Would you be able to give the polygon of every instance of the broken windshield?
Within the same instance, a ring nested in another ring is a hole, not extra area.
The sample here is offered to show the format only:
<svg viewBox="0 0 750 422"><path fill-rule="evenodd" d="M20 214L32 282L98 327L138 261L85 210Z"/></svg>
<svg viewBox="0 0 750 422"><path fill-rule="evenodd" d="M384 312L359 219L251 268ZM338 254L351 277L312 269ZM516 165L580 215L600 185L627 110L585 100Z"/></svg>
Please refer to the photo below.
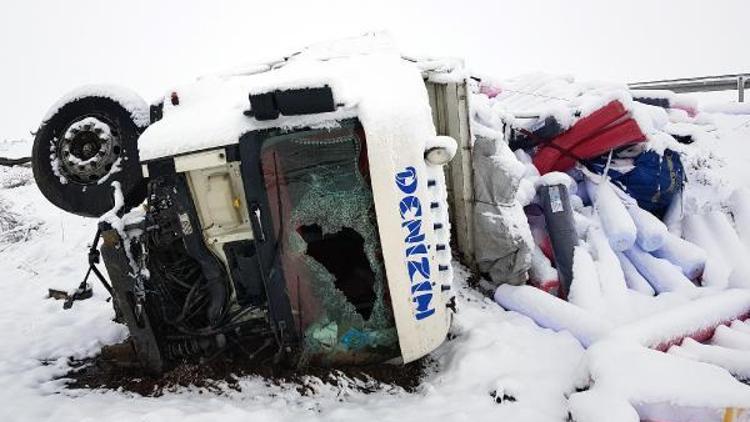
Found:
<svg viewBox="0 0 750 422"><path fill-rule="evenodd" d="M284 274L295 321L303 339L303 353L308 361L360 363L398 356L397 336L389 302L372 195L369 184L364 135L353 123L331 130L316 130L277 136L265 141L261 155L263 174Z"/></svg>

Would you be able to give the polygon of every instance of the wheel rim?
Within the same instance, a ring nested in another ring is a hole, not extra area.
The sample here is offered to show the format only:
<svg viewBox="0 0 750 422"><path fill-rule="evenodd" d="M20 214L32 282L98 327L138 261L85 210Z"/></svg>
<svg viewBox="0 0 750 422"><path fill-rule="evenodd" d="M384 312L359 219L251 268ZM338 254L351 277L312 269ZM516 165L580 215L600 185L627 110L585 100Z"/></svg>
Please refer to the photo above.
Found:
<svg viewBox="0 0 750 422"><path fill-rule="evenodd" d="M73 122L67 127L59 143L58 156L60 163L59 169L65 178L77 184L89 185L99 182L119 166L119 161L123 152L119 136L114 125L99 117L88 116Z"/></svg>

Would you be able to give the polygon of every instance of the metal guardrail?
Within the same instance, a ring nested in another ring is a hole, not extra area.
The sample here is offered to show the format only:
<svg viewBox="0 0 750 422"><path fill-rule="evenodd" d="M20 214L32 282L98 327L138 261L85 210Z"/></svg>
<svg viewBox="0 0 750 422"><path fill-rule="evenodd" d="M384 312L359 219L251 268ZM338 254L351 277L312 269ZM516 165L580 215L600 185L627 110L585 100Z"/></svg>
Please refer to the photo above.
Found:
<svg viewBox="0 0 750 422"><path fill-rule="evenodd" d="M638 82L628 84L630 88L635 90L642 89L652 89L656 90L660 89L669 90L678 93L722 91L737 89L739 102L744 102L744 92L746 88L750 88L750 73L743 74L737 74L676 79Z"/></svg>
<svg viewBox="0 0 750 422"><path fill-rule="evenodd" d="M0 166L9 166L24 165L30 163L31 159L31 157L12 158L0 157Z"/></svg>

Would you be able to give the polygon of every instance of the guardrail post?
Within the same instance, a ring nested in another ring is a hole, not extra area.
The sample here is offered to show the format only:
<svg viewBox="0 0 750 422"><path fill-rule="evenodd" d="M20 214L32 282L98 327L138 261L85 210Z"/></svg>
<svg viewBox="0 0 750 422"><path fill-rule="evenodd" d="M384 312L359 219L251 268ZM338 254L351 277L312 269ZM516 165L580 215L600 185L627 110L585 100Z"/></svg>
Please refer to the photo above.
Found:
<svg viewBox="0 0 750 422"><path fill-rule="evenodd" d="M745 80L746 80L745 76L739 76L737 80L738 97L738 101L741 103L744 102L744 96Z"/></svg>

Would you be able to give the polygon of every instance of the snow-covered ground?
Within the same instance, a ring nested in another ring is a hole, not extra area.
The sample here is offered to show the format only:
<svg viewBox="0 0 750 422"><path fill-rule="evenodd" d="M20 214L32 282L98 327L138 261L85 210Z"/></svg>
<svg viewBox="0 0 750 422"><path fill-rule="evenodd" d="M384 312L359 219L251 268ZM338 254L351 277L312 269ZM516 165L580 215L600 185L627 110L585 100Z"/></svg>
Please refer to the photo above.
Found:
<svg viewBox="0 0 750 422"><path fill-rule="evenodd" d="M8 188L5 180L19 177L29 181L31 170L0 168L0 201L11 202L10 209L20 215L23 221L41 221L39 228L28 232L18 243L0 243L0 271L3 275L0 290L0 330L3 334L0 352L0 421L54 420L59 421L110 420L115 421L147 420L151 421L234 420L408 420L444 418L455 420L504 420L525 421L564 420L567 414L565 396L575 390L577 365L584 350L572 336L539 328L528 319L517 314L504 312L493 302L465 286L466 273L460 273L459 313L453 330L456 336L433 355L437 363L416 392L407 393L400 389L385 388L380 392L368 394L311 380L317 394L302 396L293 384L268 386L261 378L249 377L241 379L239 392L228 388L222 393L185 388L158 398L148 398L125 392L111 391L67 390L63 379L54 380L69 371L68 357L84 358L96 355L103 345L119 342L127 336L126 328L111 321L113 312L106 292L97 283L93 299L76 303L71 310L63 310L61 302L46 298L48 288L75 289L85 271L87 246L95 229L95 220L76 217L58 210L45 200L32 182ZM515 401L496 402L492 394L513 396Z"/></svg>
<svg viewBox="0 0 750 422"><path fill-rule="evenodd" d="M638 376L646 376L647 369L660 368L659 363L668 356L646 349L617 348L620 343L604 342L586 351L571 334L541 328L526 317L506 311L465 285L467 274L460 270L456 275L459 313L455 317L453 337L431 355L435 362L416 391L408 393L398 388L386 388L367 395L343 384L333 385L308 379L316 394L301 395L294 384L270 385L259 377L244 377L238 382L242 390L209 391L186 387L154 399L120 391L66 389L62 376L70 370L68 357L82 358L96 355L104 345L116 343L127 337L126 328L111 321L114 312L101 285L94 285L94 299L76 303L72 310L63 310L61 302L46 298L48 288L74 290L86 271L86 250L95 230L95 220L73 216L55 208L41 196L27 167L0 167L0 322L0 421L90 421L307 420L448 420L567 421L570 408L585 409L598 402L596 409L625 409L620 416L629 421L628 407L607 394L609 390L638 389ZM723 135L712 150L726 165L718 170L727 186L711 186L711 195L724 195L731 187L750 186L750 174L746 167L750 159L750 115L714 115L717 133ZM29 155L30 142L0 142L0 156ZM590 378L609 376L610 382L568 401L577 388L586 386ZM640 365L613 372L625 385L612 381L612 370L618 361ZM750 406L750 389L735 388L738 402L744 398ZM666 379L657 385L662 389L689 380ZM712 376L729 376L716 370L705 369Z"/></svg>

